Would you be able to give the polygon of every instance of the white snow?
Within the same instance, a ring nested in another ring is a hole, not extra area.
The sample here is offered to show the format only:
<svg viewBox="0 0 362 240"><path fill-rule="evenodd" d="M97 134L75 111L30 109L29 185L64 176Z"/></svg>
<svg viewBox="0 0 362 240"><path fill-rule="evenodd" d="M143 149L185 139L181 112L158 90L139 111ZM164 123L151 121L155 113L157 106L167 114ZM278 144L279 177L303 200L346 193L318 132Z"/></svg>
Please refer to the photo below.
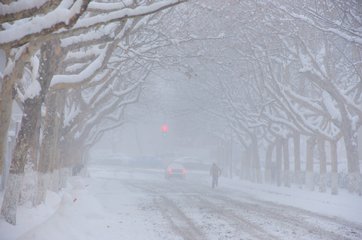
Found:
<svg viewBox="0 0 362 240"><path fill-rule="evenodd" d="M17 0L19 1L14 1L9 4L9 5L1 3L0 4L0 15L10 14L19 12L34 8L39 8L49 0Z"/></svg>
<svg viewBox="0 0 362 240"><path fill-rule="evenodd" d="M126 7L130 6L133 2L133 0L124 0L118 3L108 3L92 2L89 4L88 9L93 10L108 10L106 11L115 10L119 10Z"/></svg>
<svg viewBox="0 0 362 240"><path fill-rule="evenodd" d="M134 9L129 8L125 8L120 10L111 12L107 14L99 15L82 19L79 20L74 26L75 29L79 28L88 27L97 24L101 22L106 22L127 17L133 17L146 14L151 13L166 6L179 2L179 0L166 0L164 1L158 2L151 4L147 6L141 6L137 7Z"/></svg>
<svg viewBox="0 0 362 240"><path fill-rule="evenodd" d="M75 44L101 38L109 35L109 37L114 37L114 28L118 25L114 24L109 24L104 27L100 29L94 30L92 30L86 33L75 36L72 36L61 40L61 43L62 47L67 47L73 44Z"/></svg>
<svg viewBox="0 0 362 240"><path fill-rule="evenodd" d="M40 91L41 91L41 87L38 81L37 80L33 80L30 85L26 88L24 96L23 95L24 99L22 100L25 100L29 98L30 99L34 98L35 96L39 95Z"/></svg>
<svg viewBox="0 0 362 240"><path fill-rule="evenodd" d="M337 120L340 121L342 120L342 118L339 110L337 106L336 105L335 101L333 99L330 95L330 94L325 91L323 91L322 94L322 98L323 102L332 118Z"/></svg>
<svg viewBox="0 0 362 240"><path fill-rule="evenodd" d="M49 28L60 22L68 23L72 16L80 11L81 3L82 5L82 0L78 0L73 4L73 0L64 0L55 10L43 16L37 16L33 17L30 21L26 21L22 20L20 24L14 24L14 26L10 28L0 31L0 44L3 44L18 40L30 34L38 33L45 29Z"/></svg>
<svg viewBox="0 0 362 240"><path fill-rule="evenodd" d="M155 206L154 202L157 195L157 189L142 190L142 184L139 189L132 185L137 183L159 184L171 187L173 183L163 180L163 170L153 170L125 169L116 165L108 166L95 165L90 168L90 178L74 177L70 179L68 187L58 194L48 192L46 203L36 208L20 207L18 214L18 224L14 226L8 224L1 218L0 223L1 240L35 240L50 239L55 240L74 239L78 240L115 239L143 240L170 239L179 239L168 226L165 218ZM253 184L248 182L242 182L237 179L229 179L221 178L219 187L215 193L227 195L235 200L246 195L249 199L253 199L304 209L319 214L362 224L361 197L348 194L342 191L336 196L324 193L312 192L303 189L279 187L268 185ZM188 206L184 206L186 215L192 218L195 222L217 227L209 229L209 239L217 239L218 230L217 226L226 226L222 219L204 219L201 212L195 212ZM189 184L198 186L206 195L214 193L209 186L209 177L207 173L199 172L193 172L193 178L189 179L190 183L185 182L185 187ZM185 193L185 188L179 193L169 193L175 201ZM175 202L182 207L185 202ZM270 230L270 226L264 226Z"/></svg>
<svg viewBox="0 0 362 240"><path fill-rule="evenodd" d="M101 68L104 60L106 56L106 51L102 53L90 64L80 73L79 74L67 75L58 75L54 76L51 82L51 87L61 83L79 83L85 80L93 75L97 70Z"/></svg>

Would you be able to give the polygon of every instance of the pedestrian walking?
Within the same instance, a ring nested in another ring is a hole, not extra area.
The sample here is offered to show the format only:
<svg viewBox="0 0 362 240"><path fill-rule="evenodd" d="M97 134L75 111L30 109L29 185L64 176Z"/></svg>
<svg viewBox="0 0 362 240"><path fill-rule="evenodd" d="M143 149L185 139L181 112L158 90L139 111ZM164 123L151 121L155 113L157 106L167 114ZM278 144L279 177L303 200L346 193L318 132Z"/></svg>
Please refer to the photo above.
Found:
<svg viewBox="0 0 362 240"><path fill-rule="evenodd" d="M215 164L217 163L213 163L210 170L210 174L212 178L212 188L214 188L218 186L218 179L221 174L221 169Z"/></svg>

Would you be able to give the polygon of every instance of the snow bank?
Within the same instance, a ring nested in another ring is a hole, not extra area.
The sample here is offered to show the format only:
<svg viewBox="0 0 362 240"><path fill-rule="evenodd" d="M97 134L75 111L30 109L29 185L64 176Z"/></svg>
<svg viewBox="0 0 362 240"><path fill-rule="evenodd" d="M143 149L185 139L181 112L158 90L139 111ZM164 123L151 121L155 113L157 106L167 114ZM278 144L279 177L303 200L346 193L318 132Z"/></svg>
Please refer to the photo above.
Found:
<svg viewBox="0 0 362 240"><path fill-rule="evenodd" d="M323 193L316 191L312 192L306 189L294 187L289 188L285 187L279 187L265 184L256 184L235 179L233 180L222 178L220 182L221 187L224 188L241 191L258 200L271 202L273 203L295 207L323 215L340 218L353 222L362 223L362 198L357 195L353 195L349 193L344 189L340 189L338 195L332 195L328 193Z"/></svg>
<svg viewBox="0 0 362 240"><path fill-rule="evenodd" d="M61 197L62 193L58 194L48 191L46 201L45 203L35 208L30 207L25 204L24 206L19 206L17 216L17 224L18 225L14 226L6 222L5 222L3 218L0 218L0 234L1 232L0 240L9 240L16 239L23 234L33 228L39 225L47 219L56 212L58 208L61 201ZM0 205L2 204L3 196L3 191L0 200Z"/></svg>
<svg viewBox="0 0 362 240"><path fill-rule="evenodd" d="M148 205L152 202L147 193L130 192L126 189L119 189L118 180L114 181L110 180L98 180L73 177L69 182L68 187L61 194L49 193L46 203L38 208L30 209L20 207L18 217L18 224L13 226L0 219L0 240L62 240L66 239L77 240L122 239L143 240L146 235L148 240L156 239L173 239L163 229L159 230L150 219L154 219L159 224L163 224L164 221L161 216L156 210L150 211ZM127 173L120 178L129 177L131 173ZM146 202L148 198L151 202Z"/></svg>

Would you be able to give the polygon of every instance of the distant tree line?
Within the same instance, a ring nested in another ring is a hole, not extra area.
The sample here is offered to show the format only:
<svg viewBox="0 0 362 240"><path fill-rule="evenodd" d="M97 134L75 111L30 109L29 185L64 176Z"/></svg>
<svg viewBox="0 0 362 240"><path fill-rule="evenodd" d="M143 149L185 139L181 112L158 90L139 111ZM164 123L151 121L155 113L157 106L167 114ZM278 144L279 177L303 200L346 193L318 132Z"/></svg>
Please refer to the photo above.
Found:
<svg viewBox="0 0 362 240"><path fill-rule="evenodd" d="M235 1L227 3L216 1L209 1L207 5L200 2L191 11L186 5L180 6L179 10L192 15L197 23L190 27L185 35L196 35L200 38L207 36L216 36L213 40L189 43L187 48L174 48L169 52L177 54L178 59L183 59L181 64L174 60L189 81L190 89L194 94L193 103L200 109L208 113L208 117L199 125L212 133L219 142L221 164L232 165L227 153L230 149L229 145L236 141L244 154L237 164L241 178L257 182L265 182L288 186L292 184L305 185L312 191L317 183L320 191L325 192L330 185L332 194L337 194L339 185L345 185L350 192L362 193L362 183L358 145L358 132L362 123L362 33L361 28L362 2L357 0L345 1L313 1L309 0L295 1ZM342 176L339 167L343 161L347 167L347 176ZM179 32L170 32L176 36L184 34ZM219 128L214 122L219 121Z"/></svg>

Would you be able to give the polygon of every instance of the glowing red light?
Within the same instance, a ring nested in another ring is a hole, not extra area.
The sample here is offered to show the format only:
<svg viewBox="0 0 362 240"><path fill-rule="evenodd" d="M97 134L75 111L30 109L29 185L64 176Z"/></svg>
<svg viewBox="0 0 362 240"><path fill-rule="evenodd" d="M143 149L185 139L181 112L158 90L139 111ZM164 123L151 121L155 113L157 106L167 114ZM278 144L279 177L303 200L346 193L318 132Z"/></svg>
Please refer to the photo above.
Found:
<svg viewBox="0 0 362 240"><path fill-rule="evenodd" d="M161 131L165 133L168 132L169 128L167 124L163 124L161 127Z"/></svg>

